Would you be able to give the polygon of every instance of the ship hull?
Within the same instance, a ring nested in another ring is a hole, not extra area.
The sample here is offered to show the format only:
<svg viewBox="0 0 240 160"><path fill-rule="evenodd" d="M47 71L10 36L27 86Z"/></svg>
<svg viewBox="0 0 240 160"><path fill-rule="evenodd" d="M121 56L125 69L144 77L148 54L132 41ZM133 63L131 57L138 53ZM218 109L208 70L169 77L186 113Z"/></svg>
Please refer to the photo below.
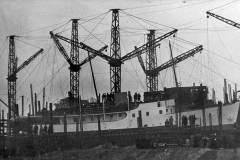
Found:
<svg viewBox="0 0 240 160"><path fill-rule="evenodd" d="M167 103L162 103L163 105L159 105L159 102L154 102L150 103L144 103L140 104L137 108L129 111L121 112L108 113L83 115L82 127L83 131L89 131L106 130L125 129L147 127L158 127L166 125L166 120L172 119L172 125L167 127L183 126L181 117L185 116L186 117L195 116L194 127L200 127L204 126L211 127L222 125L220 126L225 127L234 126L237 122L239 118L239 102L223 105L221 108L217 105L205 108L206 109L196 109L185 111L180 113L176 113L174 105L164 105ZM63 116L58 124L53 124L53 133L70 132L76 132L81 128L80 123L76 123L73 119L80 116L74 115L66 115L66 123L64 123ZM190 126L189 118L186 126Z"/></svg>

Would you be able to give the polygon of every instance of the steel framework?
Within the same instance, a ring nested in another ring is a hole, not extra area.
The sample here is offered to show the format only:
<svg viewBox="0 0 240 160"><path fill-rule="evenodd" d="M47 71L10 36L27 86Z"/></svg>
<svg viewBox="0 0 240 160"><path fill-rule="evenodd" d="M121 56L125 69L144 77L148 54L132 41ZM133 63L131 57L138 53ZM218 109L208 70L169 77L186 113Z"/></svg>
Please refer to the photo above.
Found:
<svg viewBox="0 0 240 160"><path fill-rule="evenodd" d="M156 48L154 44L153 45L153 41L155 38L155 30L150 30L150 32L148 35L147 33L148 50L146 53L146 69L149 70L153 70L157 67L157 63ZM147 91L158 91L158 74L149 74L151 75L146 75L146 79Z"/></svg>
<svg viewBox="0 0 240 160"><path fill-rule="evenodd" d="M15 52L15 37L16 36L13 35L9 36L9 49L8 66L8 79L7 77L8 83L8 119L11 119L12 115L15 116L15 114L13 114L14 111L15 113L16 107L16 82L17 78L16 76L17 64L17 60Z"/></svg>
<svg viewBox="0 0 240 160"><path fill-rule="evenodd" d="M119 18L119 9L112 9L112 19L111 32L111 36L110 53L110 57L112 57L114 59L121 59L120 39L120 35ZM117 64L110 64L110 91L116 93L121 92L121 62L120 64L116 63Z"/></svg>
<svg viewBox="0 0 240 160"><path fill-rule="evenodd" d="M78 65L79 63L79 49L76 44L78 43L78 19L72 19L72 27L71 40L72 40L71 44L71 48L70 57L71 61L74 65ZM73 98L79 99L79 74L80 70L74 70L70 69L70 97Z"/></svg>

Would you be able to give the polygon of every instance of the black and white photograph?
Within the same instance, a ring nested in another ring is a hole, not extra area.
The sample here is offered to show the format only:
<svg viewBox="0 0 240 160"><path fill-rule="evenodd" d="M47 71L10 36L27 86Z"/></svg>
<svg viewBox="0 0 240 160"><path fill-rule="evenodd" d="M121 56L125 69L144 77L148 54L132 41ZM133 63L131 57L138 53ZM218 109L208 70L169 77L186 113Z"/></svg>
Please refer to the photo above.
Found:
<svg viewBox="0 0 240 160"><path fill-rule="evenodd" d="M0 160L240 160L240 0L0 0Z"/></svg>

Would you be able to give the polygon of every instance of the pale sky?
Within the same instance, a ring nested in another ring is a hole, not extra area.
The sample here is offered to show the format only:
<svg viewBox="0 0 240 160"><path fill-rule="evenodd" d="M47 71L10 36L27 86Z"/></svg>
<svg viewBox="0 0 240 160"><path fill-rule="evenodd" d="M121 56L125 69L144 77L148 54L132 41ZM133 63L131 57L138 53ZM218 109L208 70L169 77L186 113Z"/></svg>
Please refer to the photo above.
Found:
<svg viewBox="0 0 240 160"><path fill-rule="evenodd" d="M126 13L145 19L153 21L163 25L156 25L153 29L157 29L158 36L171 30L171 28L161 26L164 25L179 29L176 38L169 38L163 41L160 48L158 48L158 65L168 60L170 55L168 45L168 39L172 42L175 47L173 55L176 56L195 47L191 44L180 39L188 40L194 44L202 44L205 48L203 52L177 65L177 71L178 79L183 86L202 83L210 88L214 87L217 93L218 99L222 98L223 77L226 77L231 84L235 82L239 84L240 70L240 59L239 52L240 30L217 20L211 17L207 20L205 12L213 8L212 12L240 23L240 2L228 0L115 0L44 0L1 0L0 3L0 61L1 65L0 70L0 97L7 102L7 74L8 42L6 37L11 34L23 36L16 40L16 53L19 58L19 64L37 51L39 47L45 48L45 52L18 74L17 87L17 101L20 105L20 96L24 95L26 98L26 105L30 104L30 93L29 84L33 84L34 91L38 93L38 97L42 97L41 90L46 85L47 99L50 102L54 102L66 96L69 89L69 75L68 64L64 65L65 61L56 48L49 36L49 31L54 29L60 25L67 24L54 31L57 32L63 31L62 35L70 37L70 31L71 23L66 23L73 18L80 18L80 23L90 18L106 12L113 8L119 8L123 10L120 12L121 44L121 54L124 55L133 50L134 46L139 46L144 43L144 36L152 26L136 18L130 16L126 16ZM79 28L80 41L85 41L95 49L99 49L105 44L109 45L110 35L111 13L101 16L95 20L83 24ZM126 62L122 65L122 91L141 92L146 91L145 76L136 58ZM94 58L93 63L97 86L100 93L109 91L109 65L102 58ZM94 91L88 62L81 70L80 75L80 93L82 97L87 99L94 95ZM175 86L171 68L161 72L159 78L159 89ZM89 35L85 29L92 30L95 37ZM86 53L81 51L81 60L86 57ZM62 42L68 52L70 47L66 43ZM29 43L36 47L32 47L21 42ZM95 25L102 20L100 24L94 29ZM225 4L229 5L218 8Z"/></svg>

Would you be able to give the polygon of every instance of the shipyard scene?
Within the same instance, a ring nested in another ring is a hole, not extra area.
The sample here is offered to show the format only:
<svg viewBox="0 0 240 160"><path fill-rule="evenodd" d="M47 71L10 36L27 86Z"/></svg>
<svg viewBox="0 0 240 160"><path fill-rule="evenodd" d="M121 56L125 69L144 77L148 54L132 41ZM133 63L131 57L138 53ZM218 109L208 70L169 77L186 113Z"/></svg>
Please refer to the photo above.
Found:
<svg viewBox="0 0 240 160"><path fill-rule="evenodd" d="M0 159L13 160L142 160L240 160L240 49L240 0L103 0L53 0L49 1L45 0L0 0L0 7L0 155Z"/></svg>

